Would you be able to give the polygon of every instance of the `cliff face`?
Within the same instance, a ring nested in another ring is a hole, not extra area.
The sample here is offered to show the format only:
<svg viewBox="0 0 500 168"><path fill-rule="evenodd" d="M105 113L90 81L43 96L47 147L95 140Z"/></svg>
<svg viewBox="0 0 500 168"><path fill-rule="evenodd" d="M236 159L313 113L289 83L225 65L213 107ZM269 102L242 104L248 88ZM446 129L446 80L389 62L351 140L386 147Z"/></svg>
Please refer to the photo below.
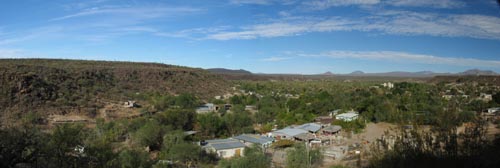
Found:
<svg viewBox="0 0 500 168"><path fill-rule="evenodd" d="M229 86L227 82L217 75L212 74L204 70L170 65L150 63L112 62L96 61L58 60L29 59L19 60L0 60L0 117L7 116L13 117L29 111L45 114L75 112L90 113L102 104L102 100L120 101L127 100L127 95L138 93L152 92L173 94L190 93L203 99L224 93Z"/></svg>

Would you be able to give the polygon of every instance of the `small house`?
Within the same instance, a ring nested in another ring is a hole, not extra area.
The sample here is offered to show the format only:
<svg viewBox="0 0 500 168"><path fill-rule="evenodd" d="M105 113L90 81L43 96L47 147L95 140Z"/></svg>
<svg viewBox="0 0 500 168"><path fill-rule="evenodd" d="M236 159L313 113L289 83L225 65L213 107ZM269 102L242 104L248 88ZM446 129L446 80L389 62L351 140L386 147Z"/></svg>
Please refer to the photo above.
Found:
<svg viewBox="0 0 500 168"><path fill-rule="evenodd" d="M252 134L243 134L238 136L232 137L232 139L236 139L240 141L246 145L246 146L250 146L254 144L261 146L262 148L266 148L270 146L274 141L274 139L270 137L263 136Z"/></svg>
<svg viewBox="0 0 500 168"><path fill-rule="evenodd" d="M342 111L341 109L337 109L337 110L330 111L329 114L330 117L336 116L338 114Z"/></svg>
<svg viewBox="0 0 500 168"><path fill-rule="evenodd" d="M494 100L493 99L493 98L492 94L480 93L479 99L487 102L490 101Z"/></svg>
<svg viewBox="0 0 500 168"><path fill-rule="evenodd" d="M128 101L124 102L124 103L123 107L127 108L131 108L138 107L138 104L137 106L136 101Z"/></svg>
<svg viewBox="0 0 500 168"><path fill-rule="evenodd" d="M308 133L308 131L306 130L289 127L286 128L272 132L272 136L276 138L277 140L286 139L293 140L294 138L294 136L304 133Z"/></svg>
<svg viewBox="0 0 500 168"><path fill-rule="evenodd" d="M305 130L311 133L315 133L319 131L321 129L321 125L314 123L308 123L295 127L296 128Z"/></svg>
<svg viewBox="0 0 500 168"><path fill-rule="evenodd" d="M339 114L340 115L336 115L336 119L339 120L348 121L352 121L357 119L359 115L358 112L352 111L348 111L350 112Z"/></svg>
<svg viewBox="0 0 500 168"><path fill-rule="evenodd" d="M332 135L337 133L341 131L340 130L343 128L340 126L336 125L333 125L323 128L323 131L322 129L323 134L328 135Z"/></svg>
<svg viewBox="0 0 500 168"><path fill-rule="evenodd" d="M328 125L332 123L333 121L333 117L331 116L319 116L315 118L315 122L320 123L323 125Z"/></svg>
<svg viewBox="0 0 500 168"><path fill-rule="evenodd" d="M250 111L248 112L254 113L258 112L257 107L258 106L252 105L246 105L245 107L245 111Z"/></svg>
<svg viewBox="0 0 500 168"><path fill-rule="evenodd" d="M500 111L500 107L497 107L493 108L488 108L488 109L487 113L492 114L496 113Z"/></svg>
<svg viewBox="0 0 500 168"><path fill-rule="evenodd" d="M307 142L309 142L316 139L316 137L312 134L308 132L304 133L302 133L294 136L295 140Z"/></svg>
<svg viewBox="0 0 500 168"><path fill-rule="evenodd" d="M235 139L216 139L214 140L208 140L204 142L206 143L201 143L203 149L208 152L212 152L216 153L218 157L223 158L229 158L237 156L242 156L245 146L245 144Z"/></svg>
<svg viewBox="0 0 500 168"><path fill-rule="evenodd" d="M203 105L198 107L196 110L196 113L200 114L201 113L205 113L212 112L216 111L216 106L214 104L210 103L207 103Z"/></svg>

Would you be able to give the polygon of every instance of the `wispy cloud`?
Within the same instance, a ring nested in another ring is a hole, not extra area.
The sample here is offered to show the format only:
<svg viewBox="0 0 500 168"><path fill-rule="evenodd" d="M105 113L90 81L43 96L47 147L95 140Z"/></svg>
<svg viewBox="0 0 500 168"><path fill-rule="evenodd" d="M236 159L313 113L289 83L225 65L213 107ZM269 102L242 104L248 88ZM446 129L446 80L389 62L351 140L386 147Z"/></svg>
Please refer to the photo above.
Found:
<svg viewBox="0 0 500 168"><path fill-rule="evenodd" d="M297 0L230 0L228 1L232 4L243 5L249 4L258 5L268 5L275 4L288 5L296 3Z"/></svg>
<svg viewBox="0 0 500 168"><path fill-rule="evenodd" d="M292 57L267 57L269 58L260 59L260 61L269 62L276 62L288 60L294 58Z"/></svg>
<svg viewBox="0 0 500 168"><path fill-rule="evenodd" d="M12 30L6 34L4 28L0 28L0 45L18 44L18 43L30 40L53 38L54 37L81 41L96 42L105 42L120 36L129 35L140 33L148 33L157 36L167 36L167 34L158 29L154 28L154 24L147 24L151 21L161 21L166 22L166 18L176 17L203 12L204 10L199 8L185 7L171 7L162 5L154 6L143 6L134 6L122 7L110 6L99 8L88 8L75 13L51 19L47 26L24 30ZM171 37L188 37L181 34L171 34ZM77 22L72 22L73 19L81 19ZM95 2L102 2L101 0L97 0Z"/></svg>
<svg viewBox="0 0 500 168"><path fill-rule="evenodd" d="M230 0L229 2L232 4L254 4L263 5L267 5L272 3L272 0Z"/></svg>
<svg viewBox="0 0 500 168"><path fill-rule="evenodd" d="M322 10L334 7L347 6L372 6L376 5L383 6L408 7L415 7L438 8L460 8L466 5L464 2L457 0L389 0L385 1L377 0L316 0L312 1L306 1L301 4L311 9L318 10Z"/></svg>
<svg viewBox="0 0 500 168"><path fill-rule="evenodd" d="M0 45L7 45L21 42L41 37L47 37L47 36L56 32L60 32L61 28L62 27L53 26L50 26L46 27L42 27L33 29L28 31L18 32L8 33L8 35L2 36L0 40Z"/></svg>
<svg viewBox="0 0 500 168"><path fill-rule="evenodd" d="M25 55L23 51L22 50L14 49L4 49L0 48L0 59L11 58L21 58L25 57Z"/></svg>
<svg viewBox="0 0 500 168"><path fill-rule="evenodd" d="M88 16L99 15L110 15L126 17L141 18L147 19L148 18L155 18L167 16L175 16L179 14L192 13L201 11L200 9L188 7L173 7L151 6L147 6L145 7L117 7L91 8L75 13L51 19L49 21L57 21L75 18Z"/></svg>
<svg viewBox="0 0 500 168"><path fill-rule="evenodd" d="M380 0L315 0L313 1L307 1L303 2L303 5L316 10L321 10L333 7L343 6L360 5L372 5L379 4L380 2Z"/></svg>
<svg viewBox="0 0 500 168"><path fill-rule="evenodd" d="M390 0L386 2L386 3L393 6L420 7L443 8L460 8L465 6L467 5L463 2L458 0Z"/></svg>
<svg viewBox="0 0 500 168"><path fill-rule="evenodd" d="M298 56L307 57L325 57L338 59L341 58L349 58L367 60L379 60L392 62L396 61L399 62L403 62L425 64L450 65L453 66L476 67L500 67L500 61L496 60L487 60L470 58L450 57L445 57L430 55L409 53L405 52L391 51L341 51L335 50L317 54L313 54L297 53Z"/></svg>
<svg viewBox="0 0 500 168"><path fill-rule="evenodd" d="M229 31L228 30L207 34L205 39L223 40L240 39L250 39L289 36L298 35L311 32L354 31L370 32L403 35L424 35L450 37L466 37L482 39L491 39L500 40L500 18L492 16L478 15L445 14L425 13L420 13L405 11L386 11L371 15L359 18L336 17L326 18L318 18L296 17L299 19L284 19L269 23L246 26Z"/></svg>

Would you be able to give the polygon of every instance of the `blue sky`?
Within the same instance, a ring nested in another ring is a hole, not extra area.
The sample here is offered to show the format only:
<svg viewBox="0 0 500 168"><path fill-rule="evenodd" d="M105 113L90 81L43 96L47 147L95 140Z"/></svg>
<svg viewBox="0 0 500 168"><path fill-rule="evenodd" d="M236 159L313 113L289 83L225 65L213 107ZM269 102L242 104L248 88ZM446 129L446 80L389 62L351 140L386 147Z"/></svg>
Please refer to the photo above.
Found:
<svg viewBox="0 0 500 168"><path fill-rule="evenodd" d="M140 0L88 0L84 1L68 0L1 0L0 5L0 58L54 58L154 62L204 68L216 68L245 69L253 72L314 74L329 71L336 73L347 73L358 70L367 72L412 71L459 72L473 68L493 70L500 73L500 6L493 0L462 1L456 0L313 0L306 1L292 0L256 0L178 1L160 0L156 1Z"/></svg>

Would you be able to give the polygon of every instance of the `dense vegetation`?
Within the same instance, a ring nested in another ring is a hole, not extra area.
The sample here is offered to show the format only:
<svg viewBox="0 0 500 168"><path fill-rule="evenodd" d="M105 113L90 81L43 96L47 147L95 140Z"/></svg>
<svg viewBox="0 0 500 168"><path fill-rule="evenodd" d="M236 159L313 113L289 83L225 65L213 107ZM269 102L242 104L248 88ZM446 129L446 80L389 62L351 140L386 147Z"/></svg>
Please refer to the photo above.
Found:
<svg viewBox="0 0 500 168"><path fill-rule="evenodd" d="M0 167L204 167L271 167L270 157L265 155L261 148L255 147L246 148L243 156L220 161L213 153L206 153L197 143L201 140L229 137L243 133L263 133L271 131L275 126L279 128L314 121L315 117L327 115L332 111L339 109L343 112L353 110L359 112L361 117L353 122L335 121L331 124L341 125L345 131L361 132L368 122L387 122L402 125L414 125L415 130L401 131L395 142L396 150L388 149L389 143L382 141L375 151L369 167L430 167L435 164L474 167L494 167L500 164L493 158L498 158L498 138L493 142L484 141L484 122L476 113L500 105L500 95L497 87L492 83L470 82L449 84L444 82L424 83L401 82L395 83L394 88L383 87L379 81L348 82L332 80L298 81L237 81L227 82L202 70L159 64L83 61L49 60L1 60L0 65L0 113L4 120L16 121L21 124L2 124L0 128ZM311 149L302 143L284 140L273 144L273 148L287 150L286 166L291 167L313 167L321 165L321 150ZM125 101L131 99L145 104L140 108L141 114L132 118L105 119L95 116L97 110L103 106L103 102L114 101ZM97 118L95 125L71 124L60 124L48 129L43 116L50 113L76 113ZM207 101L222 107L231 103L231 109L221 108L215 113L196 114L195 108ZM215 100L214 95L222 95L231 83L235 86L233 96ZM471 124L467 133L457 134L457 128L464 123ZM492 94L492 101L481 101L479 93ZM422 125L430 126L430 132L423 132ZM256 110L244 110L249 105L255 106ZM184 133L193 130L198 132L193 135ZM444 99L442 95L452 95L451 99Z"/></svg>
<svg viewBox="0 0 500 168"><path fill-rule="evenodd" d="M147 93L174 94L189 93L204 99L215 95L224 93L229 85L219 77L203 70L162 64L117 62L61 60L47 60L31 59L11 60L1 59L0 64L0 108L0 117L5 118L3 121L17 120L22 114L30 111L39 112L44 114L53 113L57 114L74 113L91 116L95 115L96 111L106 102L119 102L129 100L131 96L137 93Z"/></svg>
<svg viewBox="0 0 500 168"><path fill-rule="evenodd" d="M425 131L421 127L417 126L410 130L401 129L397 135L393 144L386 139L379 141L371 151L371 161L369 167L391 168L402 167L434 167L438 168L443 167L499 167L500 165L498 149L500 151L500 137L496 136L492 142L486 135L486 121L479 118L475 119L466 127L464 132L457 132L458 122L453 122L457 118L449 118L442 116L441 122L431 126L430 131Z"/></svg>

